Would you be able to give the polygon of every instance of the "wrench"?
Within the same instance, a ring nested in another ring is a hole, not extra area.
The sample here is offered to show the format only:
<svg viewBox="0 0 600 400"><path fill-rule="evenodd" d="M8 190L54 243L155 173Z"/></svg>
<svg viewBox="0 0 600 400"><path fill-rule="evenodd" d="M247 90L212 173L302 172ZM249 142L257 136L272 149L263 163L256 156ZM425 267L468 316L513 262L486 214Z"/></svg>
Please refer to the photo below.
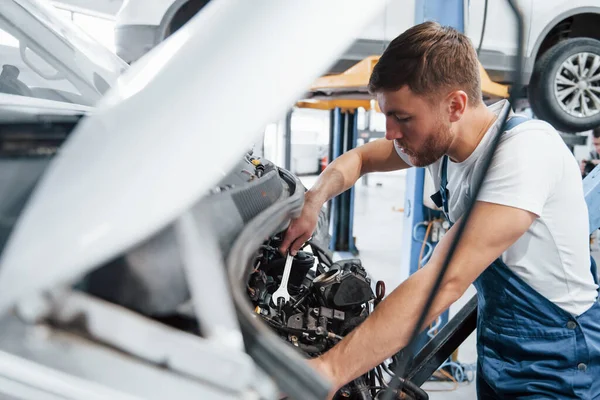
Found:
<svg viewBox="0 0 600 400"><path fill-rule="evenodd" d="M293 260L293 256L288 252L285 264L282 278L281 283L278 289L272 294L272 299L275 305L279 306L279 300L282 299L284 300L284 303L289 301L290 297L287 287L292 265Z"/></svg>

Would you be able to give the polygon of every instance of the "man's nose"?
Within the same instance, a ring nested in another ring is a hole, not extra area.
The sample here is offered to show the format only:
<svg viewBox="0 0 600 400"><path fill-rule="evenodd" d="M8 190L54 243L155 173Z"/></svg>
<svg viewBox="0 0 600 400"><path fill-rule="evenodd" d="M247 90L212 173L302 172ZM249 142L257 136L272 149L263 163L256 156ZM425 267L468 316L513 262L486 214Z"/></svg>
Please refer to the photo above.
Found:
<svg viewBox="0 0 600 400"><path fill-rule="evenodd" d="M401 131L396 124L388 118L386 121L386 131L385 138L389 140L400 139L404 136L403 135Z"/></svg>

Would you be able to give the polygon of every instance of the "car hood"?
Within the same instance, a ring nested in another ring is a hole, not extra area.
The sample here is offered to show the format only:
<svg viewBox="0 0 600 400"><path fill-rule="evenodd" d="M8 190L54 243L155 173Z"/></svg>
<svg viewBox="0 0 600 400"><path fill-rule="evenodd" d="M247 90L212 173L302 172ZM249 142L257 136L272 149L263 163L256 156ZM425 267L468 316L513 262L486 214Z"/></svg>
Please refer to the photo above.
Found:
<svg viewBox="0 0 600 400"><path fill-rule="evenodd" d="M3 93L0 93L0 115L14 115L17 119L19 115L37 115L44 114L67 115L78 115L89 114L93 109L92 107L76 104L50 100ZM14 122L19 122L16 118Z"/></svg>
<svg viewBox="0 0 600 400"><path fill-rule="evenodd" d="M172 222L195 203L229 171L270 122L280 119L309 86L351 43L356 33L384 7L384 0L369 1L353 0L286 2L250 2L246 0L223 0L210 3L187 24L122 75L118 82L100 102L91 117L84 118L46 171L17 223L0 259L0 310L6 309L20 298L76 279L149 237ZM345 18L338 18L342 8Z"/></svg>

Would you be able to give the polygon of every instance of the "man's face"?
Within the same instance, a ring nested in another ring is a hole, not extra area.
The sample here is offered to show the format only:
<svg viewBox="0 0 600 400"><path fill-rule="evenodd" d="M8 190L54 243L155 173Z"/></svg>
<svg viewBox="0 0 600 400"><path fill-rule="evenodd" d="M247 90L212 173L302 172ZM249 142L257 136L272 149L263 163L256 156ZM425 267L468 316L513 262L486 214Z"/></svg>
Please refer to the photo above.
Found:
<svg viewBox="0 0 600 400"><path fill-rule="evenodd" d="M597 138L593 137L593 144L596 152L600 154L600 138Z"/></svg>
<svg viewBox="0 0 600 400"><path fill-rule="evenodd" d="M408 156L409 160L414 166L422 167L432 164L443 156L447 151L452 141L449 118L444 114L442 105L434 105L426 99L413 93L406 85L398 91L377 93L377 99L381 110L386 116L386 138L395 142L396 147Z"/></svg>

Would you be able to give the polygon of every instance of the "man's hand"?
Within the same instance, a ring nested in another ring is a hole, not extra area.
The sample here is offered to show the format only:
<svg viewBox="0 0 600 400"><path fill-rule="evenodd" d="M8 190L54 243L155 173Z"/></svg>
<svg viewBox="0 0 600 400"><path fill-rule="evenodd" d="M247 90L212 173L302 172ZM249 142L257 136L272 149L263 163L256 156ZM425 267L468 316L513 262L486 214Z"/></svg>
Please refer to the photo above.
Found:
<svg viewBox="0 0 600 400"><path fill-rule="evenodd" d="M315 230L317 225L319 213L322 205L312 199L308 191L305 197L305 202L301 214L298 218L292 220L287 230L279 250L280 250L281 254L287 254L288 250L294 257L300 248L311 236Z"/></svg>
<svg viewBox="0 0 600 400"><path fill-rule="evenodd" d="M321 174L313 186L305 195L305 204L300 216L290 223L280 248L282 255L289 251L293 256L312 235L317 225L318 215L322 206L330 199L351 188L362 175L372 172L394 171L410 167L396 152L393 141L382 138L365 144L346 152L331 162Z"/></svg>

